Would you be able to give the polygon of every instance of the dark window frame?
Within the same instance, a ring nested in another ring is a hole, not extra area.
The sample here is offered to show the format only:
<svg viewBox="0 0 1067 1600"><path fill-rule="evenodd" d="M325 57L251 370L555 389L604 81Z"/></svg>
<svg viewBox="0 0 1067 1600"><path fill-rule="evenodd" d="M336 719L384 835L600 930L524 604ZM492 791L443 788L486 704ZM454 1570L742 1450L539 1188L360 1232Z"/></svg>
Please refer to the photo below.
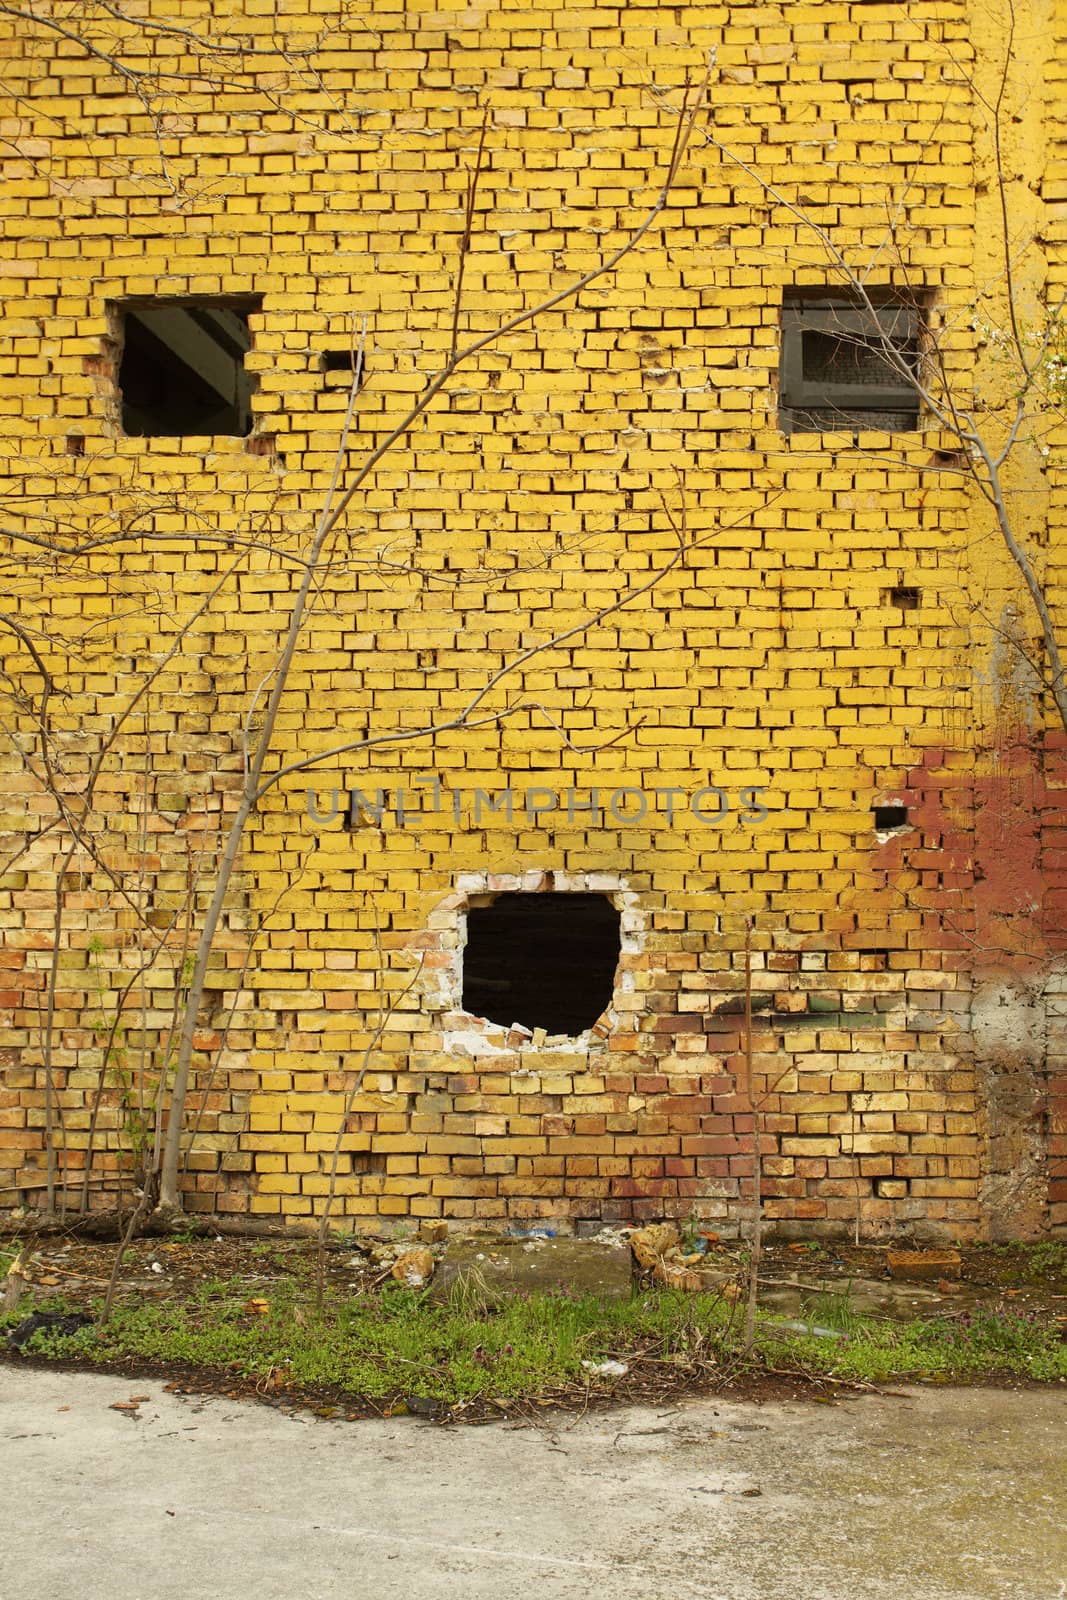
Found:
<svg viewBox="0 0 1067 1600"><path fill-rule="evenodd" d="M900 432L918 431L921 421L921 401L917 387L926 322L925 308L919 299L887 298L872 292L870 308L858 301L854 294L821 292L816 295L787 291L782 302L779 377L779 426L784 433L858 432L866 429ZM805 374L804 339L806 333L850 336L877 355L887 341L899 347L903 358L915 372L916 381L842 383ZM871 419L888 415L906 418L907 422L887 429L884 422ZM818 413L838 413L832 422Z"/></svg>

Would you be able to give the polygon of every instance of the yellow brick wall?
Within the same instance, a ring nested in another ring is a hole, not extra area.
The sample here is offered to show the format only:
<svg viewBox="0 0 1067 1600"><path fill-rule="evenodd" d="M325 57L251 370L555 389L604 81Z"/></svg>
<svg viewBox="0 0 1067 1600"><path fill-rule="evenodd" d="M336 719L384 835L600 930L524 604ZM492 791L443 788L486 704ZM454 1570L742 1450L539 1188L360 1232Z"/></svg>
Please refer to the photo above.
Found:
<svg viewBox="0 0 1067 1600"><path fill-rule="evenodd" d="M45 1102L43 1036L62 867L53 1067L70 1191L99 1199L128 1177L180 1001L190 918L202 909L308 545L334 475L349 386L319 358L365 334L366 370L341 467L345 481L446 359L465 191L487 107L486 151L459 327L476 337L588 272L642 220L662 184L684 88L714 59L708 102L662 217L616 271L470 362L381 463L343 517L282 705L276 764L455 717L499 667L642 588L674 556L682 510L694 548L656 586L501 681L483 702L500 719L362 753L279 781L251 827L210 976L189 1118L188 1206L299 1220L321 1207L347 1082L374 1046L343 1145L337 1214L375 1226L436 1215L501 1222L699 1214L733 1225L751 1168L752 1115L741 1083L737 1020L745 918L753 920L768 1217L786 1227L922 1228L960 1235L1005 1225L988 1094L971 1035L971 995L1002 901L974 920L979 815L1002 817L1003 750L1032 749L1034 707L1016 712L999 628L1017 595L982 501L937 465L938 433L783 436L777 420L782 291L835 281L819 228L873 284L922 287L958 393L969 399L983 352L968 307L999 269L982 90L1004 47L1004 19L958 0L710 6L477 4L456 9L151 3L152 29L125 26L87 1L74 39L3 19L6 185L0 203L4 510L7 577L21 626L59 630L47 752L33 740L40 685L15 634L0 645L8 681L5 841L0 1204L40 1199ZM584 1047L509 1047L502 1032L454 1015L466 896L548 881L613 893L628 923L610 1026ZM118 422L114 304L129 296L262 295L247 365L258 377L252 438L126 439ZM1045 138L1062 85L1066 7L1021 7L1018 94L1027 116L1011 153L1026 193L1027 293L1063 277L1063 169ZM673 820L661 799L645 818L473 815L473 792L681 790ZM1062 527L1063 477L1028 459L1016 484L1035 538ZM332 790L393 797L380 829L312 821L307 789L327 812ZM1003 974L1060 949L1057 907L1027 922L1035 947L996 935L990 965ZM1035 851L1056 849L1056 784L1025 769ZM43 764L51 762L73 808L100 757L83 835L56 818ZM875 839L871 806L904 798L918 824L906 841ZM731 797L720 826L697 820L687 798L712 785ZM397 824L396 791L430 804L429 773L441 780L441 810ZM98 542L74 563L51 553L73 538ZM741 792L756 789L767 819L745 823ZM1016 1217L1024 1231L1054 1220L1025 1200ZM889 603L895 585L920 589L916 611ZM1011 866L995 832L983 847Z"/></svg>

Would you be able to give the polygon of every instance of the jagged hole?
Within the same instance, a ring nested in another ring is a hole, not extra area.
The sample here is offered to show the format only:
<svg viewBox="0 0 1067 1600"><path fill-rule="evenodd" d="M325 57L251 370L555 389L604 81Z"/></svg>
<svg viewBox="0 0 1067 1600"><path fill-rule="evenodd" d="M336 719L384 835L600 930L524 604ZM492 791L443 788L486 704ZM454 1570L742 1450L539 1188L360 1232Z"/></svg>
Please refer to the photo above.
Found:
<svg viewBox="0 0 1067 1600"><path fill-rule="evenodd" d="M591 893L501 893L487 905L473 905L468 913L466 950L464 954L463 1009L504 1026L517 1023L553 1034L577 1035L590 1027L610 1005L620 950L620 915L606 895Z"/></svg>

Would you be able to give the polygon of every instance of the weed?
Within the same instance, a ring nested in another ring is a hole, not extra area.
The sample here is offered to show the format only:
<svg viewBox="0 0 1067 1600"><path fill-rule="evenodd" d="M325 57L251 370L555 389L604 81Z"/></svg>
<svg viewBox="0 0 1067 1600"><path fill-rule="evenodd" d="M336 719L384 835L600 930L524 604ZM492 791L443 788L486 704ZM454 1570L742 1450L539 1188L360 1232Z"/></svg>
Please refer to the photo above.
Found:
<svg viewBox="0 0 1067 1600"><path fill-rule="evenodd" d="M844 1341L832 1343L800 1334L785 1346L804 1368L867 1382L931 1379L970 1381L993 1377L1022 1376L1043 1381L1067 1381L1067 1347L1054 1324L1031 1313L999 1305L962 1312L958 1316L914 1320L904 1323L857 1318Z"/></svg>
<svg viewBox="0 0 1067 1600"><path fill-rule="evenodd" d="M1036 1278L1046 1277L1055 1279L1067 1278L1067 1240L1048 1240L1022 1248L1028 1257L1028 1267L1031 1274Z"/></svg>
<svg viewBox="0 0 1067 1600"><path fill-rule="evenodd" d="M189 1245L199 1243L204 1237L207 1230L203 1223L191 1220L183 1226L169 1233L168 1238L169 1242Z"/></svg>
<svg viewBox="0 0 1067 1600"><path fill-rule="evenodd" d="M680 1245L684 1254L691 1254L700 1250L702 1245L701 1229L703 1225L702 1219L693 1212L679 1225Z"/></svg>
<svg viewBox="0 0 1067 1600"><path fill-rule="evenodd" d="M736 1308L719 1295L657 1290L606 1302L565 1291L494 1299L473 1273L456 1283L445 1300L436 1302L426 1293L390 1283L380 1295L328 1295L320 1311L297 1278L271 1285L265 1314L248 1297L248 1278L205 1282L190 1298L118 1303L107 1326L35 1341L28 1348L39 1357L106 1361L142 1359L231 1372L256 1380L274 1374L296 1385L328 1385L376 1400L412 1393L450 1405L479 1398L544 1399L588 1380L582 1362L620 1358L634 1369L649 1361L672 1370L680 1384L740 1360ZM1001 1304L937 1319L895 1323L861 1316L848 1293L815 1295L804 1307L805 1318L845 1335L832 1341L804 1332L790 1334L760 1318L752 1361L867 1383L918 1379L969 1381L991 1376L1020 1376L1048 1382L1067 1381L1067 1349L1054 1322ZM54 1297L36 1309L75 1310ZM0 1327L15 1325L24 1311L0 1319Z"/></svg>
<svg viewBox="0 0 1067 1600"><path fill-rule="evenodd" d="M1050 1239L1032 1243L1009 1241L987 1247L1008 1269L1007 1275L1021 1282L1036 1283L1067 1280L1067 1239Z"/></svg>
<svg viewBox="0 0 1067 1600"><path fill-rule="evenodd" d="M852 1336L859 1334L866 1325L864 1317L854 1308L851 1297L851 1284L847 1283L842 1291L825 1291L814 1294L801 1301L800 1320Z"/></svg>

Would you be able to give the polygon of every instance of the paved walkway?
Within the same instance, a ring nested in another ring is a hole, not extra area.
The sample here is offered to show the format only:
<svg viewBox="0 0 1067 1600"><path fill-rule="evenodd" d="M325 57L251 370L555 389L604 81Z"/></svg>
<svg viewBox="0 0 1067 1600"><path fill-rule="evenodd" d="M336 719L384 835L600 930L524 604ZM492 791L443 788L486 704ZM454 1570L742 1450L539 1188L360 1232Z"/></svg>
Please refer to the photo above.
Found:
<svg viewBox="0 0 1067 1600"><path fill-rule="evenodd" d="M230 1401L169 1396L158 1383L40 1371L0 1366L0 1449L6 1490L5 1593L70 1600L203 1600L246 1595L252 1600L510 1600L519 1588L542 1600L691 1600L1063 1600L1067 1593L1067 1391L910 1390L905 1398L853 1397L833 1405L694 1402L667 1413L637 1407L531 1427L439 1428L412 1418L347 1425ZM109 1408L136 1395L147 1396L132 1416Z"/></svg>

